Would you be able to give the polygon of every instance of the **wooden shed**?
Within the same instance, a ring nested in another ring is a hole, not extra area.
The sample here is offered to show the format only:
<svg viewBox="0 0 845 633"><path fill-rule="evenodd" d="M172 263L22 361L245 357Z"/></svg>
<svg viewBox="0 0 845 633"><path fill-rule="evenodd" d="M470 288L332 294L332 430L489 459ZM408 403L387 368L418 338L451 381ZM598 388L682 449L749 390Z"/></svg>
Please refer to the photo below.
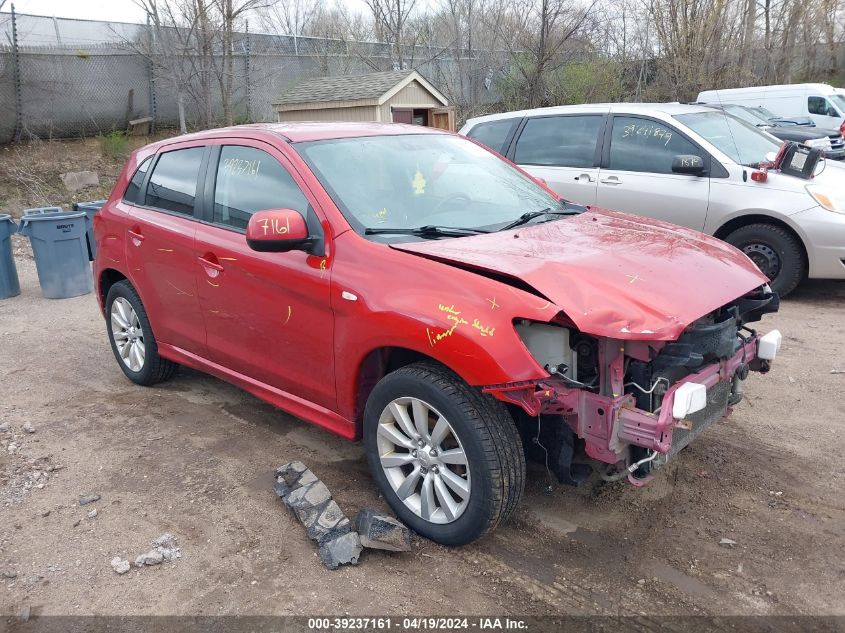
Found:
<svg viewBox="0 0 845 633"><path fill-rule="evenodd" d="M324 77L307 80L296 85L272 104L279 122L308 121L361 121L392 122L414 124L455 131L455 112L444 96L428 81L415 70L404 70L372 73L363 75Z"/></svg>

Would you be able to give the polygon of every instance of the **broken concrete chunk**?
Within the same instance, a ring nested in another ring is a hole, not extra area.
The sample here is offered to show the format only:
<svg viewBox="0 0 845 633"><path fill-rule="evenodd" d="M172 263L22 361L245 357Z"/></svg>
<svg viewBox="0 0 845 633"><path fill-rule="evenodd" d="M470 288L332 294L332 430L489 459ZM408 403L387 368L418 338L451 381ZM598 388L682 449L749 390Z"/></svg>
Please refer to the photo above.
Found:
<svg viewBox="0 0 845 633"><path fill-rule="evenodd" d="M333 539L321 545L318 552L321 560L328 568L333 570L344 564L357 565L362 548L357 532L350 532Z"/></svg>
<svg viewBox="0 0 845 633"><path fill-rule="evenodd" d="M293 510L300 508L314 507L323 504L331 499L331 495L327 487L320 481L312 484L295 489L288 496L284 498L284 503Z"/></svg>
<svg viewBox="0 0 845 633"><path fill-rule="evenodd" d="M153 547L170 548L176 548L177 546L176 538L173 534L169 533L164 533L159 537L152 542Z"/></svg>
<svg viewBox="0 0 845 633"><path fill-rule="evenodd" d="M100 183L97 173L92 171L80 171L78 172L70 172L59 175L61 179L68 191L74 192L87 187L97 187Z"/></svg>
<svg viewBox="0 0 845 633"><path fill-rule="evenodd" d="M130 564L128 560L122 559L119 557L112 558L111 565L115 572L121 575L127 573L130 569Z"/></svg>
<svg viewBox="0 0 845 633"><path fill-rule="evenodd" d="M332 500L330 491L313 473L300 462L293 462L276 468L274 489L286 506L291 509L305 528L307 536L318 544L320 560L332 570L343 564L356 564L362 547L357 534L353 532L351 523L336 502Z"/></svg>
<svg viewBox="0 0 845 633"><path fill-rule="evenodd" d="M154 549L138 556L135 561L135 565L139 567L156 565L162 563L164 559L164 555L158 549Z"/></svg>
<svg viewBox="0 0 845 633"><path fill-rule="evenodd" d="M79 505L85 505L96 502L96 501L100 500L100 495L96 494L86 494L80 496L79 501Z"/></svg>
<svg viewBox="0 0 845 633"><path fill-rule="evenodd" d="M279 478L281 480L274 483L274 490L277 495L282 499L288 495L293 491L293 488L287 485L284 481Z"/></svg>
<svg viewBox="0 0 845 633"><path fill-rule="evenodd" d="M310 515L308 523L300 517L300 519L305 527L307 536L316 542L320 545L346 534L351 531L351 523L346 517L335 501L331 500L322 507L317 509L316 515L312 518ZM297 513L299 517L299 511Z"/></svg>
<svg viewBox="0 0 845 633"><path fill-rule="evenodd" d="M278 482L280 478L284 481L284 483L293 488L300 478L308 469L301 461L295 461L282 465L275 470L275 478Z"/></svg>
<svg viewBox="0 0 845 633"><path fill-rule="evenodd" d="M362 545L369 548L393 551L407 551L411 549L409 528L396 519L369 509L364 509L359 512L356 518L356 528L359 534Z"/></svg>
<svg viewBox="0 0 845 633"><path fill-rule="evenodd" d="M304 472L303 472L296 483L297 488L315 483L320 480L313 474L313 472L308 469Z"/></svg>
<svg viewBox="0 0 845 633"><path fill-rule="evenodd" d="M164 560L171 561L181 557L181 550L178 546L176 538L172 533L164 533L152 542L152 544L156 550L162 554Z"/></svg>

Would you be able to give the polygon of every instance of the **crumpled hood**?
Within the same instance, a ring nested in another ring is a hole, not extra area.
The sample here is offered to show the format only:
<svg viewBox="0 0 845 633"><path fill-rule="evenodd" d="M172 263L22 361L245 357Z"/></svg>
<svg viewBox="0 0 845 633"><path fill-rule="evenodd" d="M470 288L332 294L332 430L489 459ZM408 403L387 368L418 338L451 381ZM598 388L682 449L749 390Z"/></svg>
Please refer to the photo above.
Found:
<svg viewBox="0 0 845 633"><path fill-rule="evenodd" d="M699 232L658 221L591 207L589 212L577 216L503 232L451 239L391 244L393 248L444 262L504 275L523 281L564 311L582 332L619 339L656 340L674 340L693 321L769 281L744 254L723 242Z"/></svg>

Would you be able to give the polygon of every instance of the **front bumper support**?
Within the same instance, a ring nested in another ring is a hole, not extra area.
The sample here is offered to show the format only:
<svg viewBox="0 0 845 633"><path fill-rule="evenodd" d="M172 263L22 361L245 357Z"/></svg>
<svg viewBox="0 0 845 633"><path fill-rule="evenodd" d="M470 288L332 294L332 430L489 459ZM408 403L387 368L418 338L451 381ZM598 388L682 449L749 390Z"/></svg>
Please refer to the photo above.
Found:
<svg viewBox="0 0 845 633"><path fill-rule="evenodd" d="M758 335L753 335L745 340L732 356L706 366L676 382L664 394L660 409L653 413L638 409L633 395L622 393L621 377L612 376L609 385L615 395L603 395L571 386L560 378L550 377L544 380L486 386L482 390L500 400L521 406L531 417L542 415L560 415L579 437L584 439L587 454L594 459L614 465L627 458L627 446L633 444L665 455L671 450L674 428L680 428L690 432L689 420L675 420L672 415L674 394L681 385L690 382L702 383L709 391L719 383L730 383L735 373L744 366L756 371L767 372L770 363L757 358ZM606 366L612 369L622 362L622 349L608 345L608 349L618 349L617 358L606 358Z"/></svg>

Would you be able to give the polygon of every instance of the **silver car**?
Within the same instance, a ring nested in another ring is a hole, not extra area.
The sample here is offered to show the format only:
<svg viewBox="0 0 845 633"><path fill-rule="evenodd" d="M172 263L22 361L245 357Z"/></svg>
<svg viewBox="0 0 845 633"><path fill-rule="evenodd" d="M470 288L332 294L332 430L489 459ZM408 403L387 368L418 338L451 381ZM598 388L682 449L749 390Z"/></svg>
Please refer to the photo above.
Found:
<svg viewBox="0 0 845 633"><path fill-rule="evenodd" d="M506 156L568 200L660 219L715 235L744 251L771 280L771 287L782 296L794 290L803 278L845 279L845 165L823 160L810 180L771 171L763 183L752 178L760 162L780 148L780 140L737 118L707 107L676 104L606 104L552 107L471 118L459 132Z"/></svg>

